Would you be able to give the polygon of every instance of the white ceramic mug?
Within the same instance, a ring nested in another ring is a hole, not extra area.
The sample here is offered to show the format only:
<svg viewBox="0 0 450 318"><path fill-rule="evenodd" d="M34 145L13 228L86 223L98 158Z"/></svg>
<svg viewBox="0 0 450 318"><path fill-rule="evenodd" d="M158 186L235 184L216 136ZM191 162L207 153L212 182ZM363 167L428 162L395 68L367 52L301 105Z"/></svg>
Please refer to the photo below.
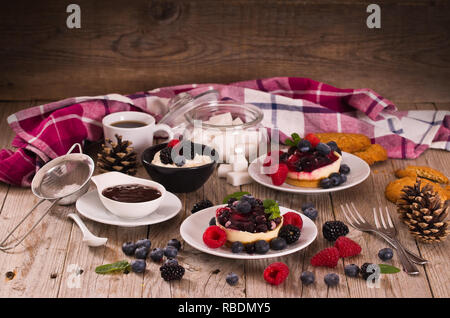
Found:
<svg viewBox="0 0 450 318"><path fill-rule="evenodd" d="M104 137L116 141L115 134L122 136L123 140L128 140L132 142L132 146L137 153L139 157L146 148L152 146L154 133L157 131L165 131L168 135L169 140L174 138L174 134L171 128L165 124L155 124L155 120L154 117L146 113L134 111L126 111L120 112L112 113L104 117L102 121L104 132ZM147 125L133 128L125 128L113 126L112 124L123 121L133 121L145 123Z"/></svg>

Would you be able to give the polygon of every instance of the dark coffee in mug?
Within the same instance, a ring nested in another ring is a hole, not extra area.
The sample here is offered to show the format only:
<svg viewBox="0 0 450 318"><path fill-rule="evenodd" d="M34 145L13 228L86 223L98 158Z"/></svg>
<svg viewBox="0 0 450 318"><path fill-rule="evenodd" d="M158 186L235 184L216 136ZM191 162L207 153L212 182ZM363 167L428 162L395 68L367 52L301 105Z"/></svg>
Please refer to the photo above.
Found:
<svg viewBox="0 0 450 318"><path fill-rule="evenodd" d="M129 120L125 121L118 121L110 124L112 126L120 128L136 128L143 127L147 125L147 123L139 121L133 121Z"/></svg>

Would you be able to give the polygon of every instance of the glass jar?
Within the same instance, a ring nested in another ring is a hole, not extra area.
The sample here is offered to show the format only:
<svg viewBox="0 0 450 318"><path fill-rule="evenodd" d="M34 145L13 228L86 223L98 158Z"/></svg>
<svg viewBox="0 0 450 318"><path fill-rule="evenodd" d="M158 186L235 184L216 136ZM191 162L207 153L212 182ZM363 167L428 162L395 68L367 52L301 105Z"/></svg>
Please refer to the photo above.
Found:
<svg viewBox="0 0 450 318"><path fill-rule="evenodd" d="M170 106L170 112L160 121L171 126L178 137L182 135L182 139L209 146L215 149L218 155L219 162L232 162L234 157L244 155L251 162L259 156L267 152L267 144L268 138L266 130L261 123L263 119L263 113L258 107L248 104L243 104L232 101L220 101L216 100L218 95L210 91L201 96L193 99L185 96L176 98L177 105Z"/></svg>

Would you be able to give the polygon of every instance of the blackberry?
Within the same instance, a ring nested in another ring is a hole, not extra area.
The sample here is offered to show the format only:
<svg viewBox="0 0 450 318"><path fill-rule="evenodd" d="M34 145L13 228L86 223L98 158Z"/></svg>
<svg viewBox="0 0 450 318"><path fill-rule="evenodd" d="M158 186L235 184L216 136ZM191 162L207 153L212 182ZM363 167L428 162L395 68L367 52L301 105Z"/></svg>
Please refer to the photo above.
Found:
<svg viewBox="0 0 450 318"><path fill-rule="evenodd" d="M196 203L195 203L191 211L192 214L204 209L208 208L213 206L212 202L209 200L203 200Z"/></svg>
<svg viewBox="0 0 450 318"><path fill-rule="evenodd" d="M376 272L375 267L378 266L378 265L370 263L364 263L361 267L361 274L363 279L366 280L373 274ZM369 267L370 265L370 269Z"/></svg>
<svg viewBox="0 0 450 318"><path fill-rule="evenodd" d="M323 224L322 231L323 235L327 240L331 242L336 241L338 237L347 235L349 232L347 225L340 221L328 221Z"/></svg>
<svg viewBox="0 0 450 318"><path fill-rule="evenodd" d="M184 267L178 264L168 264L166 263L160 267L161 277L166 281L181 280L185 272L185 271Z"/></svg>
<svg viewBox="0 0 450 318"><path fill-rule="evenodd" d="M282 227L279 232L278 237L285 239L286 243L289 244L295 243L299 238L301 233L299 228L290 224L289 224Z"/></svg>
<svg viewBox="0 0 450 318"><path fill-rule="evenodd" d="M173 162L171 155L172 148L166 147L167 148L163 148L160 152L160 159L163 164L172 164Z"/></svg>

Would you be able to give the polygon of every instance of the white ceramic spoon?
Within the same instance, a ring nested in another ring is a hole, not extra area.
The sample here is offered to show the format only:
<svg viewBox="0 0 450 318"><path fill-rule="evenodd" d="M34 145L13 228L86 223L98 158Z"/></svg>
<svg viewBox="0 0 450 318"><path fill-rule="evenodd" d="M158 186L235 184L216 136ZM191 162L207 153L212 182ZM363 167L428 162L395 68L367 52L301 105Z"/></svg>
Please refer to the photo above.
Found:
<svg viewBox="0 0 450 318"><path fill-rule="evenodd" d="M75 221L75 222L79 227L83 235L83 242L87 243L88 246L96 247L100 246L105 245L108 239L104 238L98 237L91 233L86 226L79 216L73 213L71 213L67 216Z"/></svg>

